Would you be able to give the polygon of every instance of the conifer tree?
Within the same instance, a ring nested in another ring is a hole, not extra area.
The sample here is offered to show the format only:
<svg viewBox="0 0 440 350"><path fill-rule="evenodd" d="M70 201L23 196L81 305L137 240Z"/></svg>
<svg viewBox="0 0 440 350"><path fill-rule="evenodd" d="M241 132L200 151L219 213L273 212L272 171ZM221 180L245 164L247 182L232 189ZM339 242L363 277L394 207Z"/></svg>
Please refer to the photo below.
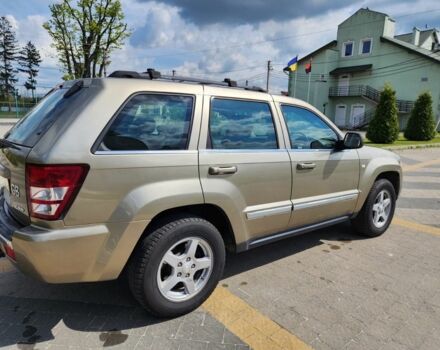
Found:
<svg viewBox="0 0 440 350"><path fill-rule="evenodd" d="M8 99L11 95L15 94L15 84L17 81L16 74L17 72L13 65L13 64L16 59L17 50L18 50L16 38L9 20L3 15L0 19L0 95L2 99Z"/></svg>
<svg viewBox="0 0 440 350"><path fill-rule="evenodd" d="M384 143L389 144L394 142L398 139L399 133L398 112L396 96L394 91L390 84L386 84L380 95L380 99L373 118L370 122L369 125L366 136L369 140L375 143Z"/></svg>
<svg viewBox="0 0 440 350"><path fill-rule="evenodd" d="M17 69L27 75L27 79L25 83L25 88L32 91L32 98L34 98L34 94L36 87L36 78L39 72L39 66L42 61L39 52L30 40L22 49L19 53L17 59L18 57L19 68Z"/></svg>
<svg viewBox="0 0 440 350"><path fill-rule="evenodd" d="M435 126L434 115L432 105L432 98L430 92L425 92L419 95L416 101L407 125L404 135L408 140L412 140L425 141L430 140L434 138L436 133Z"/></svg>

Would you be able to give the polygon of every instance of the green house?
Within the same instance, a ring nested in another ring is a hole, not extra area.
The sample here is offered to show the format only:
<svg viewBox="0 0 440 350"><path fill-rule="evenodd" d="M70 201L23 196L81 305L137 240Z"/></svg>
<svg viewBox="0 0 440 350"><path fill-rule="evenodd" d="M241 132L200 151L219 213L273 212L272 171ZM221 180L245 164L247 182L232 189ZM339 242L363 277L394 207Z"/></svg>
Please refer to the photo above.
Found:
<svg viewBox="0 0 440 350"><path fill-rule="evenodd" d="M337 39L299 59L297 72L290 72L289 81L289 95L307 101L323 112L339 126L347 129L364 127L372 117L378 102L380 92L385 83L390 83L396 91L398 102L400 128L404 129L417 96L423 91L430 91L433 98L433 107L438 126L440 122L440 32L436 29L415 29L410 33L395 35L395 21L386 14L367 9L359 10L338 26ZM305 67L310 62L312 66L311 73L306 74Z"/></svg>

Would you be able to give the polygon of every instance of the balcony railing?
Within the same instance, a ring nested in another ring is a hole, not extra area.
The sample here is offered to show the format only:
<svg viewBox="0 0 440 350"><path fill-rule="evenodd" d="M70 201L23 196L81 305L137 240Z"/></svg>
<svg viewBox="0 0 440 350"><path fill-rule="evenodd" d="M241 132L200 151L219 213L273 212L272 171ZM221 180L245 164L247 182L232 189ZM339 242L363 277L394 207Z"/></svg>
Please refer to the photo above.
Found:
<svg viewBox="0 0 440 350"><path fill-rule="evenodd" d="M370 86L366 85L352 85L344 87L329 87L329 97L363 97L368 99L378 104L380 97L380 91ZM397 100L398 111L402 113L410 113L414 106L414 101L402 100Z"/></svg>

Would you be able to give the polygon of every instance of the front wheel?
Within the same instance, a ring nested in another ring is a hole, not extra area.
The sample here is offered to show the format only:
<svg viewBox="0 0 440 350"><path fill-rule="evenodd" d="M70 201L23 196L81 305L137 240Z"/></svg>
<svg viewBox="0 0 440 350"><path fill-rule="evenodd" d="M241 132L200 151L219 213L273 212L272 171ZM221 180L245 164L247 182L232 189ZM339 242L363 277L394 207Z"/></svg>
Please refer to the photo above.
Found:
<svg viewBox="0 0 440 350"><path fill-rule="evenodd" d="M210 222L198 217L173 218L146 236L137 248L133 257L130 262L128 278L131 291L140 304L151 313L160 317L173 317L190 312L202 304L213 291L222 275L225 261L225 249L223 240L218 230Z"/></svg>
<svg viewBox="0 0 440 350"><path fill-rule="evenodd" d="M361 234L371 237L375 237L384 233L389 226L393 218L396 205L396 194L393 186L389 180L385 179L379 179L374 184L361 210L356 217L352 221L354 228Z"/></svg>

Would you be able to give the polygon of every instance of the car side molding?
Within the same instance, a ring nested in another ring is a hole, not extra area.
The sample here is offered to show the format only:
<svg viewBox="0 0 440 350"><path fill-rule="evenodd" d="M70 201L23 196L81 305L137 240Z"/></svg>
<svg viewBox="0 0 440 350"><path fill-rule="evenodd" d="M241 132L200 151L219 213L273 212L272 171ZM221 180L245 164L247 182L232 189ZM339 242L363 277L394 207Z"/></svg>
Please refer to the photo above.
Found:
<svg viewBox="0 0 440 350"><path fill-rule="evenodd" d="M259 238L255 240L251 240L237 245L236 251L239 252L245 251L254 248L270 243L287 238L292 237L306 233L312 231L330 226L350 220L350 216L344 216L335 218L317 223L296 228Z"/></svg>

